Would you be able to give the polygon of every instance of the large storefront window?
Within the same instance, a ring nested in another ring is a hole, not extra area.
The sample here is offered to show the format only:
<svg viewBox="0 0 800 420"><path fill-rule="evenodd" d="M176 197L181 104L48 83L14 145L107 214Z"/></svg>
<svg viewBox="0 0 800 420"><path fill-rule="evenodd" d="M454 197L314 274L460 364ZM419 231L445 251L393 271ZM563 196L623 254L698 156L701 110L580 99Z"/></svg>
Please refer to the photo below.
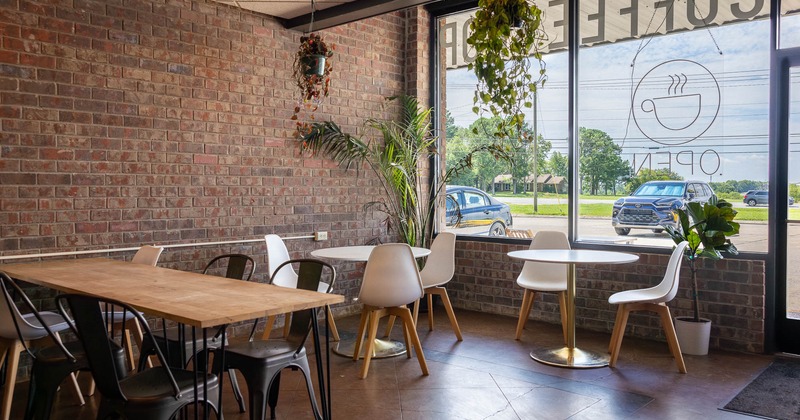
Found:
<svg viewBox="0 0 800 420"><path fill-rule="evenodd" d="M576 164L578 168L576 240L638 246L673 246L663 227L673 222L672 210L688 201L707 201L712 195L730 201L739 211L741 234L734 241L742 251L766 252L768 203L747 199L768 189L769 53L770 49L769 2L757 0L677 1L629 1L607 0L581 2L581 47L578 52ZM490 228L503 220L502 211L510 212L510 229L567 229L569 177L568 168L568 57L566 37L566 2L549 2L557 5L543 7L551 47L546 56L548 82L538 92L528 123L537 140L534 144L519 144L513 169L487 158L477 162L473 171L450 182L486 192L487 204L474 219L449 215L447 228L461 234L502 236L502 230ZM440 57L443 68L442 103L447 115L447 159L452 159L477 142L490 140L491 136L477 137L470 127L490 125L471 112L475 80L465 66L470 57L463 41L467 34L468 13L440 18ZM460 205L461 197L454 193L452 199Z"/></svg>

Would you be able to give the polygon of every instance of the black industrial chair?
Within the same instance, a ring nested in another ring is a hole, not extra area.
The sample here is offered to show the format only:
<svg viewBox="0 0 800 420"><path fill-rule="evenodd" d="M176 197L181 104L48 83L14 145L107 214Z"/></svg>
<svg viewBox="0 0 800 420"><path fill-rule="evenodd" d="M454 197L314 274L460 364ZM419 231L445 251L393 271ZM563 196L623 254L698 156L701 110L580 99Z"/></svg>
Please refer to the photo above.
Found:
<svg viewBox="0 0 800 420"><path fill-rule="evenodd" d="M63 316L67 316L66 307L72 316L101 397L97 418L158 419L171 419L182 408L195 402L195 384L201 385L197 392L197 401L206 404L206 411L210 405L220 419L218 408L218 379L214 374L205 374L198 379L195 373L189 370L170 368L161 350L157 346L155 350L159 364L151 368L123 377L116 371L114 353L115 347L109 339L107 322L111 318L109 314L115 311L132 312L142 327L144 336L153 341L153 334L141 314L128 305L118 301L77 294L65 294L56 297L56 303Z"/></svg>
<svg viewBox="0 0 800 420"><path fill-rule="evenodd" d="M171 367L178 368L185 368L190 361L197 355L196 366L205 366L206 357L202 357L203 342L202 337L193 339L184 332L182 337L178 327L164 329L166 333L157 331L154 335L156 345L162 349ZM212 259L203 270L203 274L220 273L224 266L224 277L232 279L250 280L256 268L256 262L249 256L242 254L223 254ZM138 366L142 370L148 357L155 355L155 347L149 339L143 339ZM246 411L244 400L234 373L230 372L229 376L234 394L241 413ZM222 335L222 329L220 329L208 341L208 349L210 350L219 346Z"/></svg>
<svg viewBox="0 0 800 420"><path fill-rule="evenodd" d="M304 344L312 328L312 321L316 321L313 310L305 310L292 313L289 335L285 338L253 341L254 327L247 342L235 343L225 347L224 362L224 370L231 372L233 368L239 370L244 377L249 391L250 420L262 420L266 418L266 406L269 398L270 414L274 420L280 380L280 371L288 367L299 369L304 377L316 420L321 418L314 393L306 352ZM299 263L297 289L317 291L325 268L329 269L331 283L335 277L335 270L330 264L314 259L297 259L284 262L276 269L276 273L293 263ZM214 372L222 373L221 357L214 357Z"/></svg>
<svg viewBox="0 0 800 420"><path fill-rule="evenodd" d="M5 303L0 313L4 313L6 307L9 311L3 315L10 315L21 344L33 361L31 371L25 415L26 420L36 419L40 420L49 419L59 386L70 374L82 370L88 371L89 367L81 343L76 341L65 343L61 341L58 331L54 331L44 317L34 306L22 289L8 276L0 271L0 284ZM30 311L22 320L41 327L48 337L53 340L54 345L45 347L32 351L27 345L30 335L25 333L26 326L11 314L20 314L12 295ZM126 370L125 359L125 354L121 346L114 348L114 355L118 372L125 374ZM50 319L56 313L48 312ZM63 323L67 321L59 316Z"/></svg>

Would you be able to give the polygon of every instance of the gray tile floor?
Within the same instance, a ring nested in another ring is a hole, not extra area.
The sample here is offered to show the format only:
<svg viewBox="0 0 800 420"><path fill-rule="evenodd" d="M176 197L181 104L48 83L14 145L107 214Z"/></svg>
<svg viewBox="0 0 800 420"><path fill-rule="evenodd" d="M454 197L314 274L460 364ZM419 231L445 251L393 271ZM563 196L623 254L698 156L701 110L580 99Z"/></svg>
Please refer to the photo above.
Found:
<svg viewBox="0 0 800 420"><path fill-rule="evenodd" d="M333 417L341 419L587 419L740 419L749 417L719 410L770 363L771 356L712 351L708 356L685 356L688 374L679 374L665 343L625 337L617 367L577 370L552 367L533 361L529 356L530 349L538 345L559 345L561 340L560 326L529 321L521 341L513 340L516 320L512 318L457 310L457 315L464 337L464 342L457 342L442 308L437 306L435 316L435 331L428 331L425 313L421 314L419 332L430 371L430 376L422 376L417 358L399 357L373 360L366 380L358 378L362 362L335 355L331 355ZM286 371L283 376L278 411L278 419L312 419L306 392L299 373ZM97 401L92 397L84 408L76 406L72 397L63 391L53 418L74 420L94 418ZM577 330L578 347L600 351L607 349L610 335ZM232 396L227 391L224 403L224 416L229 419L246 419L248 414L239 414ZM358 317L336 319L339 330L344 334L357 331ZM20 383L11 418L21 418L26 385ZM393 337L401 339L400 328L394 328Z"/></svg>

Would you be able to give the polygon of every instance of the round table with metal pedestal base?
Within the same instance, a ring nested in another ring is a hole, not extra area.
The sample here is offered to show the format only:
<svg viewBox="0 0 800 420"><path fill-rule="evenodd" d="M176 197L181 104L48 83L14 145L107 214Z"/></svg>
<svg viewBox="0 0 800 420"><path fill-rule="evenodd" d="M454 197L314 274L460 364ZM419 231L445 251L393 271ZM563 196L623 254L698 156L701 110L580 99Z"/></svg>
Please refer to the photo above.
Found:
<svg viewBox="0 0 800 420"><path fill-rule="evenodd" d="M531 351L530 356L539 362L554 366L574 368L591 368L608 366L610 358L609 354L589 351L577 348L575 342L575 306L576 284L576 264L618 264L631 263L637 261L639 257L633 254L618 252L577 249L570 250L525 250L508 252L509 257L522 260L549 263L568 264L568 269L566 306L567 304L567 345L563 347L551 348L538 348Z"/></svg>

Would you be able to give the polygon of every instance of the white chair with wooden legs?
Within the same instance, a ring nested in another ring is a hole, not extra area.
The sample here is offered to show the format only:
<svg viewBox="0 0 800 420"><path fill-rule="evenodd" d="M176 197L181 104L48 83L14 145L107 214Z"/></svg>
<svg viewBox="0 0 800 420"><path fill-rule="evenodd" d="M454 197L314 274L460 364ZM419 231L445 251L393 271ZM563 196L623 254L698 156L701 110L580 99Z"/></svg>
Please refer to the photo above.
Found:
<svg viewBox="0 0 800 420"><path fill-rule="evenodd" d="M264 236L267 247L267 267L270 278L269 283L282 287L293 288L297 288L298 275L294 270L291 265L282 268L279 273L276 273L277 268L290 259L289 253L282 239L277 235L269 234ZM330 332L332 341L339 341L340 339L333 315L330 306L326 305L325 309L328 315L328 325ZM264 340L268 339L278 316L269 316L267 319L265 329L262 336ZM291 323L290 321L291 313L285 314L283 337L287 338L289 334ZM318 292L323 293L330 293L333 287L333 283L319 282Z"/></svg>
<svg viewBox="0 0 800 420"><path fill-rule="evenodd" d="M418 268L409 244L379 244L372 251L366 265L359 295L359 302L364 303L353 357L354 361L358 360L360 354L362 339L369 323L368 337L365 341L364 360L360 377L366 378L373 353L373 348L380 318L393 314L402 321L407 357L411 359L411 348L415 350L423 375L428 375L428 368L410 311L406 305L423 297L423 287Z"/></svg>
<svg viewBox="0 0 800 420"><path fill-rule="evenodd" d="M112 312L112 324L115 331L125 331L124 342L124 346L131 370L136 371L136 358L133 353L133 349L132 342L135 342L138 349L141 349L143 337L143 331L135 315L129 312L119 311ZM156 266L164 248L155 246L143 245L136 253L130 263ZM148 358L148 366L152 367L152 363ZM130 331L134 333L132 341Z"/></svg>
<svg viewBox="0 0 800 420"><path fill-rule="evenodd" d="M520 339L526 322L530 314L536 292L556 292L558 295L562 328L565 344L567 334L566 330L567 324L566 306L567 272L568 268L566 264L547 263L526 261L520 274L517 279L517 284L524 289L524 293L515 336L516 341ZM529 249L533 250L540 249L571 249L567 236L562 232L554 231L540 231L534 236Z"/></svg>
<svg viewBox="0 0 800 420"><path fill-rule="evenodd" d="M617 361L629 313L635 311L651 311L659 314L661 321L670 350L675 360L680 373L687 372L675 331L671 315L666 303L670 301L676 296L679 285L679 277L681 264L685 249L689 243L684 241L675 248L669 260L665 275L660 283L656 287L618 292L609 297L609 303L619 305L616 318L615 325L609 347L610 359L609 366L614 367Z"/></svg>
<svg viewBox="0 0 800 420"><path fill-rule="evenodd" d="M455 272L455 247L456 235L449 232L442 232L437 235L430 247L431 252L427 259L424 267L420 272L425 294L427 297L429 330L433 331L433 304L434 296L440 296L454 332L458 341L462 341L463 337L446 290L443 286L451 280ZM418 321L420 301L417 300L414 306L413 318L414 324L418 326ZM387 325L386 336L390 335L395 317L391 316Z"/></svg>

